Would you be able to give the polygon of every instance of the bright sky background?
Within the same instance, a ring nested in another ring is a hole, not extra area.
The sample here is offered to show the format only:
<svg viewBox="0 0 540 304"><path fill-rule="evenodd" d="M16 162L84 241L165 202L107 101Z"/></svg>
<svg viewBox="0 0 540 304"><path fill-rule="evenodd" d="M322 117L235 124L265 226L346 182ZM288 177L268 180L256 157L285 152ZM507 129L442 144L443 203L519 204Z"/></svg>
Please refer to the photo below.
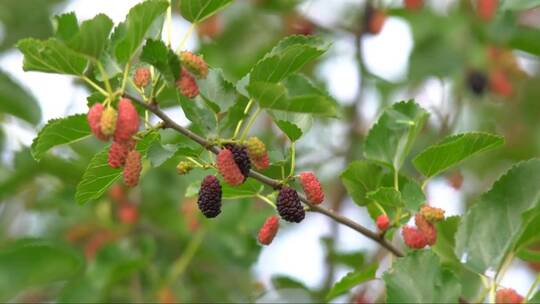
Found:
<svg viewBox="0 0 540 304"><path fill-rule="evenodd" d="M329 232L329 222L324 216L311 213L301 225L289 225L288 229L283 229L271 246L263 249L254 271L263 282L268 282L272 274L288 275L303 281L310 287L318 287L324 278L324 253L318 240ZM72 77L33 72L23 73L22 68L22 57L16 50L0 56L0 65L31 91L42 104L44 121L68 114L86 112L86 99L88 92L84 89L74 85ZM373 73L389 81L401 80L405 77L409 55L413 45L410 28L404 21L397 18L390 18L379 36L365 38L363 50L367 63L367 68ZM359 79L354 58L354 41L349 38L341 38L333 43L333 52L339 54L322 63L319 69L320 76L327 80L330 93L345 103L350 103L357 94ZM130 7L136 4L140 0L73 0L62 12L75 11L80 20L91 18L98 13L105 13L117 23L123 20ZM444 208L448 215L462 214L462 193L453 189L443 180L435 180L430 183L427 189L429 200L433 205ZM328 25L334 24L338 15L334 13L355 0L312 0L301 6L301 11L321 24ZM521 263L514 263L503 281L503 285L514 288L523 295L534 280L534 274ZM441 86L439 80L427 81L425 88L420 89L417 96L402 96L405 97L416 97L418 102L426 108L441 106L443 95L449 88ZM350 251L375 248L375 243L345 227L341 226L338 249ZM17 142L10 142L8 146L16 150L20 143L29 145L36 132L19 125L11 124L7 126L9 132L17 133ZM342 211L347 216L373 229L375 227L363 209L355 207L349 202ZM378 105L378 95L367 93L368 101L362 109L362 115L367 119L372 120L376 118ZM176 17L173 26L173 45L177 45L189 26L186 21ZM187 44L188 50L197 46L196 36L192 35ZM438 1L437 6L442 9L451 1ZM338 277L345 274L347 270L343 269L339 271Z"/></svg>

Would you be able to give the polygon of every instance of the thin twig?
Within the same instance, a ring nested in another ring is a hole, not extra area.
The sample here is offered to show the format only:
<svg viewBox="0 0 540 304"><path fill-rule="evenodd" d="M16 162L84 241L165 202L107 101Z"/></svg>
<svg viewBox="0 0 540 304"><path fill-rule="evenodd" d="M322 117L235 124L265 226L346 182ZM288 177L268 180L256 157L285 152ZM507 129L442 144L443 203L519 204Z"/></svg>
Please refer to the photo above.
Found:
<svg viewBox="0 0 540 304"><path fill-rule="evenodd" d="M360 233L378 243L397 256L400 257L404 255L399 249L378 234L342 215L309 202L303 195L299 195L301 201L309 207L311 211L317 212L327 216L340 223ZM173 129L199 144L209 151L215 154L219 153L219 148L200 136L181 126L175 122L167 115L163 111L159 109L156 103L146 103L132 96L126 94L125 96L162 119L166 127ZM283 186L279 181L275 180L255 171L250 170L249 176L275 189L279 189Z"/></svg>

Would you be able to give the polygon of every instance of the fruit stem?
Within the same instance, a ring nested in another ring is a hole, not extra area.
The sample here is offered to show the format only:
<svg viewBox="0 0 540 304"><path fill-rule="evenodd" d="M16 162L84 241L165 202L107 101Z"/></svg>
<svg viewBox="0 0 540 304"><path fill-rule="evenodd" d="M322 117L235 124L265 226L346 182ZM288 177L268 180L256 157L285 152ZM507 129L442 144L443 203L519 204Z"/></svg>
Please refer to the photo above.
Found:
<svg viewBox="0 0 540 304"><path fill-rule="evenodd" d="M187 41L191 35L196 25L196 23L192 23L183 37L177 50L178 55L181 52L185 45Z"/></svg>
<svg viewBox="0 0 540 304"><path fill-rule="evenodd" d="M257 117L260 113L261 112L261 108L257 106L257 108L255 112L250 118L247 125L244 129L241 135L240 140L243 141L247 135L247 134L251 128L255 121Z"/></svg>
<svg viewBox="0 0 540 304"><path fill-rule="evenodd" d="M540 282L540 273L539 273L536 278L532 285L530 287L525 297L525 300L528 301L528 300L532 295L534 291L535 291L537 286Z"/></svg>
<svg viewBox="0 0 540 304"><path fill-rule="evenodd" d="M236 137L238 134L243 123L244 119L241 119L237 124L237 125L234 132L232 139L236 138ZM254 102L254 100L252 99L250 99L244 110L244 116L247 115L247 114L249 111Z"/></svg>
<svg viewBox="0 0 540 304"><path fill-rule="evenodd" d="M291 158L291 165L290 169L289 176L290 177L294 175L295 167L295 143L293 142L291 142L290 150Z"/></svg>
<svg viewBox="0 0 540 304"><path fill-rule="evenodd" d="M267 197L260 194L256 194L256 197L262 200L267 203L275 209L276 209L276 205L268 198Z"/></svg>
<svg viewBox="0 0 540 304"><path fill-rule="evenodd" d="M106 71L100 61L96 61L98 68L99 69L104 81L106 89L108 92L110 100L112 101L114 96L111 85L109 81L109 77Z"/></svg>
<svg viewBox="0 0 540 304"><path fill-rule="evenodd" d="M97 84L91 80L91 79L86 76L82 76L81 79L82 79L95 89L101 93L102 95L107 96L108 96L108 92L102 88Z"/></svg>

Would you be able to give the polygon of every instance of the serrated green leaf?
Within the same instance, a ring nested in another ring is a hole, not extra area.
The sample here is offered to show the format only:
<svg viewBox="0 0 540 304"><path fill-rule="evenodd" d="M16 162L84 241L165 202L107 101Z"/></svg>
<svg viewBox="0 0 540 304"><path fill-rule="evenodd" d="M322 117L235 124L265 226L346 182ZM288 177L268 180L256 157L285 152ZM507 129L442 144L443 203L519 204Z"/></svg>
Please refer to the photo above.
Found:
<svg viewBox="0 0 540 304"><path fill-rule="evenodd" d="M295 74L288 77L282 82L276 83L269 82L251 81L247 88L247 90L252 98L256 100L262 108L280 110L289 112L306 113L328 116L337 116L336 105L331 98L322 91L317 88L304 76Z"/></svg>
<svg viewBox="0 0 540 304"><path fill-rule="evenodd" d="M429 116L427 112L411 100L409 101L396 103L384 110L376 123L370 130L365 140L364 155L369 159L381 162L396 170L400 169L413 144L416 137L423 127L425 122Z"/></svg>
<svg viewBox="0 0 540 304"><path fill-rule="evenodd" d="M156 40L148 39L142 51L141 58L140 56L141 61L148 63L154 66L163 76L166 79L170 86L175 87L175 82L178 80L180 71L180 61L178 57L175 52L166 46L164 42L160 40Z"/></svg>
<svg viewBox="0 0 540 304"><path fill-rule="evenodd" d="M83 203L100 198L107 189L122 176L122 169L111 168L108 164L108 154L109 146L107 146L93 157L88 166L80 182L77 186L75 197L78 203ZM159 135L156 133L148 133L142 140L138 142L136 148L141 154L142 158L146 157L146 154L152 143L159 139Z"/></svg>
<svg viewBox="0 0 540 304"><path fill-rule="evenodd" d="M200 22L214 14L228 5L233 2L231 0L181 0L180 3L180 12L183 17L187 20L194 23Z"/></svg>
<svg viewBox="0 0 540 304"><path fill-rule="evenodd" d="M401 197L401 193L395 189L390 187L381 187L373 191L366 193L366 198L375 201L380 204L387 207L394 208L398 208L405 207Z"/></svg>
<svg viewBox="0 0 540 304"><path fill-rule="evenodd" d="M271 110L267 112L272 116L274 122L287 136L291 141L295 141L301 138L303 134L307 133L312 126L313 122L313 116L309 114L297 113L275 110Z"/></svg>
<svg viewBox="0 0 540 304"><path fill-rule="evenodd" d="M423 151L413 159L413 163L417 170L428 178L438 174L468 158L481 152L496 148L504 143L504 139L499 136L486 133L473 132L450 136L444 139L439 143L431 146Z"/></svg>
<svg viewBox="0 0 540 304"><path fill-rule="evenodd" d="M55 29L55 34L57 38L64 41L68 41L72 39L76 35L79 30L79 26L77 18L74 12L71 12L60 15L54 17Z"/></svg>
<svg viewBox="0 0 540 304"><path fill-rule="evenodd" d="M386 285L386 301L389 303L458 303L458 299L460 295L461 289L460 283L454 274L450 271L441 267L438 257L431 250L418 250L411 253L407 256L398 259L392 266L392 268L383 275L383 279Z"/></svg>
<svg viewBox="0 0 540 304"><path fill-rule="evenodd" d="M433 251L438 255L441 260L441 263L459 263L459 259L455 255L454 251L455 247L455 235L457 231L461 218L458 216L451 216L453 217L448 217L443 221L436 224L437 232L437 242L431 247Z"/></svg>
<svg viewBox="0 0 540 304"><path fill-rule="evenodd" d="M476 204L470 208L464 217L456 235L456 255L470 268L480 273L491 267L497 270L507 253L513 250L513 246L531 219L523 216L528 211L537 208L540 202L540 159L534 159L517 164L495 182L491 190L482 195Z"/></svg>
<svg viewBox="0 0 540 304"><path fill-rule="evenodd" d="M7 245L0 250L0 301L6 302L18 293L32 287L48 284L70 279L80 273L84 264L84 260L77 252L62 244L50 241L35 239L23 239Z"/></svg>
<svg viewBox="0 0 540 304"><path fill-rule="evenodd" d="M350 272L342 278L334 285L326 296L326 301L329 301L349 291L354 287L364 282L371 280L375 278L375 274L378 267L378 264L373 264L364 269L359 270Z"/></svg>
<svg viewBox="0 0 540 304"><path fill-rule="evenodd" d="M49 73L68 74L82 76L89 61L83 55L76 52L71 49L63 43L53 38L43 41L31 38L27 38L18 42L17 47L24 55L23 68L26 71L37 71Z"/></svg>
<svg viewBox="0 0 540 304"><path fill-rule="evenodd" d="M32 155L34 159L39 160L42 158L43 154L53 147L64 144L70 143L90 135L90 129L85 114L78 114L62 118L49 120L47 124L42 128L36 138L34 138L31 148Z"/></svg>
<svg viewBox="0 0 540 304"><path fill-rule="evenodd" d="M419 184L412 180L407 178L404 183L400 182L400 189L403 201L407 209L411 211L417 211L421 208L419 207L426 202L426 198L424 192Z"/></svg>
<svg viewBox="0 0 540 304"><path fill-rule="evenodd" d="M32 124L38 124L41 118L41 110L37 101L33 96L20 86L5 73L0 69L0 112L10 114L22 119Z"/></svg>
<svg viewBox="0 0 540 304"><path fill-rule="evenodd" d="M343 171L340 176L342 182L355 203L361 206L365 206L371 202L367 197L367 193L376 190L380 184L385 173L383 168L372 162L363 160L361 161L355 161L349 164L346 170Z"/></svg>
<svg viewBox="0 0 540 304"><path fill-rule="evenodd" d="M82 22L76 34L69 39L67 44L71 49L96 59L100 58L102 52L105 48L111 31L113 26L112 20L107 16L103 14L98 14L92 19ZM64 32L68 30L64 28ZM66 36L66 33L62 34Z"/></svg>
<svg viewBox="0 0 540 304"><path fill-rule="evenodd" d="M219 112L226 112L236 103L238 96L235 86L224 78L223 73L220 69L210 69L206 79L199 81L199 90L200 94L207 102L211 102L219 107Z"/></svg>
<svg viewBox="0 0 540 304"><path fill-rule="evenodd" d="M201 98L197 97L196 99L190 99L186 97L177 91L176 96L186 116L191 122L193 126L198 129L205 133L211 133L215 131L216 125L216 119L215 115L211 112L199 106L197 102Z"/></svg>
<svg viewBox="0 0 540 304"><path fill-rule="evenodd" d="M115 56L119 62L124 63L128 61L134 53L141 45L144 39L147 37L152 26L158 19L168 8L168 2L164 0L147 0L131 8L124 22L118 25L113 35L113 48Z"/></svg>
<svg viewBox="0 0 540 304"><path fill-rule="evenodd" d="M264 82L275 83L284 79L298 71L306 64L322 55L328 48L328 44L318 37L312 36L289 36L280 41L273 49L270 53L269 53L255 65L250 73L250 83L259 82Z"/></svg>

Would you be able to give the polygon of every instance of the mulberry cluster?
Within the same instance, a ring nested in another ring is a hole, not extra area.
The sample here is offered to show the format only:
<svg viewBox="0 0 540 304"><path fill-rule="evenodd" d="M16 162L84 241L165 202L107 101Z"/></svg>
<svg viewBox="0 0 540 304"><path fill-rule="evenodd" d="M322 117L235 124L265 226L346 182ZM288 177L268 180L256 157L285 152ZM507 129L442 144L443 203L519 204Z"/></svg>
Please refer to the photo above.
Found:
<svg viewBox="0 0 540 304"><path fill-rule="evenodd" d="M176 83L177 86L180 91L181 94L191 99L196 97L199 93L199 91L198 86L194 77L189 73L187 69L183 68L182 69L180 75L180 77Z"/></svg>
<svg viewBox="0 0 540 304"><path fill-rule="evenodd" d="M123 167L126 161L126 158L129 152L134 149L136 142L132 139L125 142L120 142L114 141L109 149L108 158L108 164L113 168L118 168Z"/></svg>
<svg viewBox="0 0 540 304"><path fill-rule="evenodd" d="M420 249L426 246L431 246L435 244L437 239L437 231L435 225L435 223L444 219L444 210L425 205L421 208L420 212L415 215L415 221L416 227L406 226L403 227L402 232L403 238L407 246L413 249Z"/></svg>
<svg viewBox="0 0 540 304"><path fill-rule="evenodd" d="M207 218L213 218L217 216L221 211L221 207L222 191L221 186L217 178L213 175L209 175L204 178L201 184L199 195L197 203L200 210Z"/></svg>
<svg viewBox="0 0 540 304"><path fill-rule="evenodd" d="M313 203L318 204L322 203L324 199L324 194L320 183L316 176L311 172L303 172L299 174L299 179L308 200Z"/></svg>
<svg viewBox="0 0 540 304"><path fill-rule="evenodd" d="M233 154L229 149L223 148L218 154L216 159L216 163L218 170L223 177L225 182L233 186L239 185L243 183L245 177L243 175L235 161Z"/></svg>
<svg viewBox="0 0 540 304"><path fill-rule="evenodd" d="M415 222L416 226L421 233L422 233L425 238L426 244L431 246L435 244L436 243L437 235L436 227L424 217L419 213L418 212L415 216Z"/></svg>
<svg viewBox="0 0 540 304"><path fill-rule="evenodd" d="M385 231L389 228L390 224L390 221L387 215L386 214L382 214L378 216L376 220L376 224L379 230L381 231Z"/></svg>
<svg viewBox="0 0 540 304"><path fill-rule="evenodd" d="M257 170L264 170L268 168L270 163L269 164L269 159L266 147L262 141L256 137L252 137L245 141L245 145L247 149L248 154L251 161Z"/></svg>
<svg viewBox="0 0 540 304"><path fill-rule="evenodd" d="M182 64L192 73L198 77L203 79L207 77L208 73L208 66L206 62L199 56L191 52L187 51L181 51L180 57Z"/></svg>
<svg viewBox="0 0 540 304"><path fill-rule="evenodd" d="M227 144L226 143L225 148L231 151L233 155L234 160L240 170L240 171L244 177L244 178L243 182L247 177L249 173L251 168L251 164L246 147L244 146L233 144Z"/></svg>
<svg viewBox="0 0 540 304"><path fill-rule="evenodd" d="M137 68L133 76L133 81L136 86L140 88L147 86L150 82L151 76L151 72L149 68L145 67L141 67Z"/></svg>
<svg viewBox="0 0 540 304"><path fill-rule="evenodd" d="M501 304L515 304L524 303L524 297L518 294L514 289L509 288L505 288L497 291L496 296L496 302L494 303Z"/></svg>
<svg viewBox="0 0 540 304"><path fill-rule="evenodd" d="M287 187L283 187L280 191L277 198L277 209L280 216L285 220L289 222L293 222L298 223L302 221L305 216L305 212L299 198L298 193L294 189Z"/></svg>
<svg viewBox="0 0 540 304"><path fill-rule="evenodd" d="M272 217L267 218L265 222L261 228L260 229L258 235L258 240L261 244L265 245L269 245L273 240L278 231L279 227L279 217L275 216L270 216Z"/></svg>
<svg viewBox="0 0 540 304"><path fill-rule="evenodd" d="M405 244L409 247L413 249L420 249L424 248L427 244L426 238L424 236L417 228L409 226L404 226L402 229L402 234Z"/></svg>
<svg viewBox="0 0 540 304"><path fill-rule="evenodd" d="M141 156L139 152L135 150L131 150L127 155L123 172L123 176L125 185L129 187L134 187L138 184L142 167L141 160Z"/></svg>

